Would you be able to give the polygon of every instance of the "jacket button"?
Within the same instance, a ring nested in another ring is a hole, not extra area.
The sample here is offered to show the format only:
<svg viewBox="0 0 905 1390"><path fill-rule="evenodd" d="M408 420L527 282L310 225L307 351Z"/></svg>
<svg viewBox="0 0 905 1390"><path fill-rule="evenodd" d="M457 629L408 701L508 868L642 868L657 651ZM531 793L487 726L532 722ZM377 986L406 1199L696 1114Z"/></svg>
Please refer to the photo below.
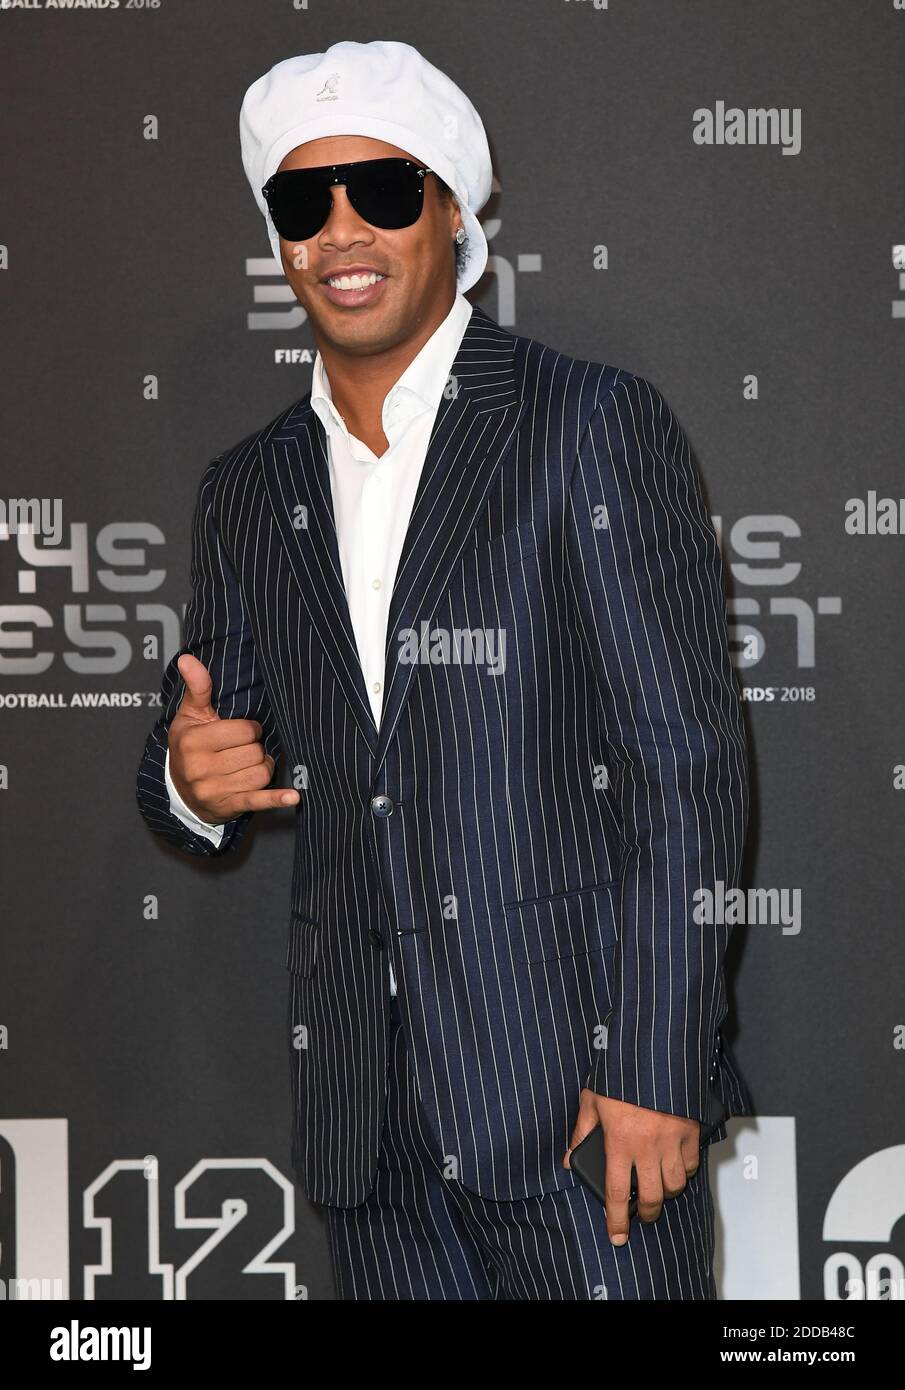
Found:
<svg viewBox="0 0 905 1390"><path fill-rule="evenodd" d="M383 940L379 932L372 927L369 931L369 937L373 945L377 947L383 947Z"/></svg>
<svg viewBox="0 0 905 1390"><path fill-rule="evenodd" d="M392 814L394 809L394 803L387 795L377 795L371 799L371 807L373 815L380 818L385 818Z"/></svg>

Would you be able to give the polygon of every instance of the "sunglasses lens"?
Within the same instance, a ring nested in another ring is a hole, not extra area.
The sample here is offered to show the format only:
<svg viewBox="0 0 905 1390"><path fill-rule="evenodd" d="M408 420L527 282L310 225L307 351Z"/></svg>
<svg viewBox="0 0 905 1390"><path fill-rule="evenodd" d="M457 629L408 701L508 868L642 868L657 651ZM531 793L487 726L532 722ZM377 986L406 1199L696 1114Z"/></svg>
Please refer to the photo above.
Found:
<svg viewBox="0 0 905 1390"><path fill-rule="evenodd" d="M403 159L389 158L362 162L347 166L343 180L352 206L363 220L380 229L399 229L411 225L419 219L423 205L423 178L411 164ZM270 180L266 197L273 224L280 236L289 241L303 241L315 236L322 228L330 215L332 200L331 187L324 170L289 170L278 173Z"/></svg>
<svg viewBox="0 0 905 1390"><path fill-rule="evenodd" d="M373 161L370 168L364 165L351 176L347 188L350 201L361 217L372 225L384 229L398 229L409 226L418 220L423 206L423 179L414 167L402 160L390 159Z"/></svg>
<svg viewBox="0 0 905 1390"><path fill-rule="evenodd" d="M271 182L267 201L273 223L280 236L289 241L301 241L309 239L319 231L329 216L331 201L330 190L321 177L306 170L291 170L275 175Z"/></svg>

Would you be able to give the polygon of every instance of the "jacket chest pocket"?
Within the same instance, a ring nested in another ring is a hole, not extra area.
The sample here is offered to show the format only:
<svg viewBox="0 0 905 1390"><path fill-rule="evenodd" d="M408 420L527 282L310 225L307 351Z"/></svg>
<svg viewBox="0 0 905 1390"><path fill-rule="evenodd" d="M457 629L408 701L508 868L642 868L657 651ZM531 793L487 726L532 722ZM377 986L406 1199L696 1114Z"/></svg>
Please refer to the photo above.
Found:
<svg viewBox="0 0 905 1390"><path fill-rule="evenodd" d="M617 916L620 884L615 880L548 897L531 899L503 905L514 959L531 963L581 956L610 949L618 943Z"/></svg>
<svg viewBox="0 0 905 1390"><path fill-rule="evenodd" d="M521 525L512 527L480 545L477 551L477 568L479 574L488 574L498 573L511 567L516 567L537 553L538 547L537 535L531 521Z"/></svg>
<svg viewBox="0 0 905 1390"><path fill-rule="evenodd" d="M306 977L313 974L317 960L317 945L318 925L314 920L292 910L290 917L286 958L286 968L293 973Z"/></svg>

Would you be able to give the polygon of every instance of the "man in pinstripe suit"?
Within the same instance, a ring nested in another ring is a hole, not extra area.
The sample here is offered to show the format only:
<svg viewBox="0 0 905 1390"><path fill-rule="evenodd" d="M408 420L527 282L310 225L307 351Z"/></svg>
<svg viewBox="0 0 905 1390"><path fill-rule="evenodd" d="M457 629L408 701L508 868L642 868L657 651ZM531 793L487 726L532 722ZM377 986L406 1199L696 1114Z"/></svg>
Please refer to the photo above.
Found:
<svg viewBox="0 0 905 1390"><path fill-rule="evenodd" d="M310 392L206 466L196 509L185 642L163 674L163 713L148 738L138 777L138 804L152 828L190 854L233 853L256 810L292 804L297 828L287 945L294 1117L293 1162L309 1198L325 1206L338 1294L361 1299L714 1299L709 1147L698 1149L711 1075L729 1115L751 1113L749 1093L719 1035L728 1008L723 967L729 927L695 924L695 891L737 886L749 804L745 736L728 652L720 554L686 436L656 387L628 371L572 358L506 330L463 297L487 258L462 259L463 197L429 169L417 218L391 228L356 166L375 159L424 160L414 120L410 145L398 146L357 131L306 138L286 149L279 171L345 170L300 258L297 237L279 239L284 271L310 320L318 351ZM607 1147L607 1211L568 1168L568 1149L600 1122ZM384 63L378 45L335 45L303 68L316 90L357 62ZM270 786L281 755L291 772L292 791ZM627 1219L631 1168L637 1172L639 1220ZM285 182L309 197L314 181Z"/></svg>

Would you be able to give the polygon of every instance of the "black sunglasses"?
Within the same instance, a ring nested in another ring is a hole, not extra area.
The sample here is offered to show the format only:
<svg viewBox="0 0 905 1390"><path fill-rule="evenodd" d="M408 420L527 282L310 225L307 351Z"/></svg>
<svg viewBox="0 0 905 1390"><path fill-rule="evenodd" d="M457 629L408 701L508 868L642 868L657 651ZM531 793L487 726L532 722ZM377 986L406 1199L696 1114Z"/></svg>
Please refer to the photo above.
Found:
<svg viewBox="0 0 905 1390"><path fill-rule="evenodd" d="M368 223L381 229L400 229L414 224L422 212L425 176L432 170L401 157L389 157L317 167L285 170L272 175L262 189L274 225L280 236L289 241L304 241L316 235L328 220L332 204L331 185L343 184L353 208Z"/></svg>

